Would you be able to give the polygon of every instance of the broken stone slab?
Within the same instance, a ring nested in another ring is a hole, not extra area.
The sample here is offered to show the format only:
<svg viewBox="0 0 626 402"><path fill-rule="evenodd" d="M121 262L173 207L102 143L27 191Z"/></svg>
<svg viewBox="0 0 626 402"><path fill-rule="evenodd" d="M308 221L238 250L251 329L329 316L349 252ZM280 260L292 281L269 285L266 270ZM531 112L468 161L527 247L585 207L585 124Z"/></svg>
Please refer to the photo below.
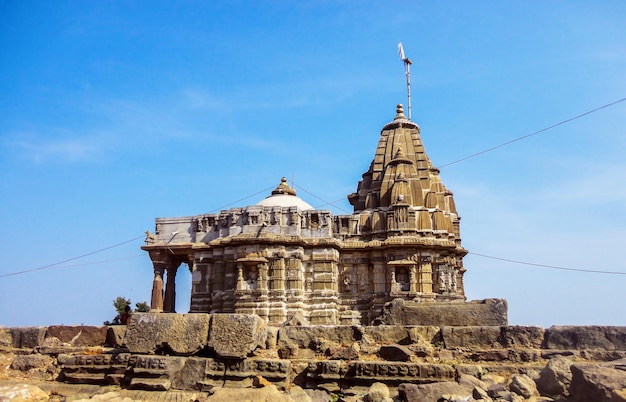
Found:
<svg viewBox="0 0 626 402"><path fill-rule="evenodd" d="M176 355L191 355L203 349L207 344L209 328L210 315L197 313L184 314L166 313L134 313L127 328L124 340L124 344L131 353L146 354L154 354L161 351Z"/></svg>
<svg viewBox="0 0 626 402"><path fill-rule="evenodd" d="M214 314L212 316L208 339L208 346L214 350L218 356L229 358L237 358L242 359L246 357L257 348L266 346L267 337L267 324L260 317L255 315L233 314Z"/></svg>
<svg viewBox="0 0 626 402"><path fill-rule="evenodd" d="M67 343L73 346L102 346L106 343L106 339L108 327L104 326L48 326L46 333L46 338L50 337L54 337L58 339L62 342Z"/></svg>
<svg viewBox="0 0 626 402"><path fill-rule="evenodd" d="M553 326L545 330L545 334L543 348L548 349L561 349L565 350L570 349L578 350L587 349L601 349L611 351L626 351L626 327L610 326Z"/></svg>
<svg viewBox="0 0 626 402"><path fill-rule="evenodd" d="M505 299L489 299L466 302L449 302L425 303L396 299L386 304L382 316L375 320L381 324L394 325L444 326L502 326L507 325L508 321L507 315L508 307Z"/></svg>

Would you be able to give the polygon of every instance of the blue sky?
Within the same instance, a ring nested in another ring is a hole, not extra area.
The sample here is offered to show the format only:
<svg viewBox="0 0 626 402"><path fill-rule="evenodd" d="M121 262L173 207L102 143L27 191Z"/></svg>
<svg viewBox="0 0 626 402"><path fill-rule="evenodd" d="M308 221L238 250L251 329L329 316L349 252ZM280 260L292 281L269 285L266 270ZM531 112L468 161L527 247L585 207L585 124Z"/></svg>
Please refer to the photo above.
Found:
<svg viewBox="0 0 626 402"><path fill-rule="evenodd" d="M154 230L154 218L200 214L259 202L284 176L295 179L301 197L314 206L324 204L308 192L326 201L339 201L330 209L339 214L352 210L346 200L371 162L382 126L394 117L396 103L407 103L404 70L396 49L401 40L412 65L412 118L420 125L426 152L438 167L626 97L626 3L619 1L449 1L445 2L305 1L6 1L0 2L0 219L4 228L0 243L0 325L99 324L114 317L112 300L121 294L134 302L149 301L153 274L149 257L141 251L144 230ZM591 324L626 325L626 276L547 269L484 258L477 254L554 266L626 273L626 266L620 252L626 244L626 102L621 102L584 117L494 151L441 169L442 180L454 193L460 215L463 245L472 253L465 258L465 287L469 299L508 298L510 323L524 325ZM178 277L178 312L188 308L190 274L181 268ZM5 274L42 267L106 248L109 249L47 269L10 276Z"/></svg>

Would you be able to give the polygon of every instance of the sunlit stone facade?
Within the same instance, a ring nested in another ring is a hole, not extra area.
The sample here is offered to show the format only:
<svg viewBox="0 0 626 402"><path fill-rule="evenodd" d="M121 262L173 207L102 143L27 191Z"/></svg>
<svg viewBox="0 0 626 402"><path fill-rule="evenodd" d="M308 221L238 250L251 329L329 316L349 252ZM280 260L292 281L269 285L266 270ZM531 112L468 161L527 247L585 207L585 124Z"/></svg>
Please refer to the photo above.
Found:
<svg viewBox="0 0 626 402"><path fill-rule="evenodd" d="M354 209L353 214L336 216L327 210L316 210L299 198L284 178L270 196L255 205L195 216L156 219L156 234L148 233L143 249L149 253L155 269L151 306L155 310L174 312L176 271L183 262L192 272L191 312L257 314L271 323L280 324L298 313L312 324L367 324L380 315L386 302L399 298L421 302L461 302L465 300L462 259L468 253L461 245L458 216L452 194L441 181L438 169L433 166L423 147L419 126L405 117L402 105L398 105L395 118L383 127L374 157L357 188L348 198Z"/></svg>

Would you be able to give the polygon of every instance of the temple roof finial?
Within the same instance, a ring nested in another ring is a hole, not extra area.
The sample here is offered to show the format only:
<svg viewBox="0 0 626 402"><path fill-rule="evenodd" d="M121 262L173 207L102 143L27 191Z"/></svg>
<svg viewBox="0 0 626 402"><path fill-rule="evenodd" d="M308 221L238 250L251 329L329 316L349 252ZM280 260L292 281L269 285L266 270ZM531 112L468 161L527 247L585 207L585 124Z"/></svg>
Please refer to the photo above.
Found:
<svg viewBox="0 0 626 402"><path fill-rule="evenodd" d="M284 177L281 178L281 183L277 186L275 190L272 191L272 195L281 194L291 195L295 196L296 195L296 191L287 184L287 179Z"/></svg>
<svg viewBox="0 0 626 402"><path fill-rule="evenodd" d="M404 112L403 105L398 103L396 111L396 115L393 121L402 119L406 120L406 115L405 117Z"/></svg>

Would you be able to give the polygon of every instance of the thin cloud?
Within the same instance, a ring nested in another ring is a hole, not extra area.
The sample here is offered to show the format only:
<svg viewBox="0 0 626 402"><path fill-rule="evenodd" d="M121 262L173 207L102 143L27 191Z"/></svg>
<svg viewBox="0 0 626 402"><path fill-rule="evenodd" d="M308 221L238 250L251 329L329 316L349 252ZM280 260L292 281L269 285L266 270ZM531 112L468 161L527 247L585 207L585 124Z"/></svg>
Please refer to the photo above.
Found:
<svg viewBox="0 0 626 402"><path fill-rule="evenodd" d="M18 156L37 164L47 163L52 161L61 162L77 162L94 161L100 159L102 153L100 147L89 138L55 139L45 140L38 137L28 136L32 138L13 139L8 142L9 148L14 150Z"/></svg>

